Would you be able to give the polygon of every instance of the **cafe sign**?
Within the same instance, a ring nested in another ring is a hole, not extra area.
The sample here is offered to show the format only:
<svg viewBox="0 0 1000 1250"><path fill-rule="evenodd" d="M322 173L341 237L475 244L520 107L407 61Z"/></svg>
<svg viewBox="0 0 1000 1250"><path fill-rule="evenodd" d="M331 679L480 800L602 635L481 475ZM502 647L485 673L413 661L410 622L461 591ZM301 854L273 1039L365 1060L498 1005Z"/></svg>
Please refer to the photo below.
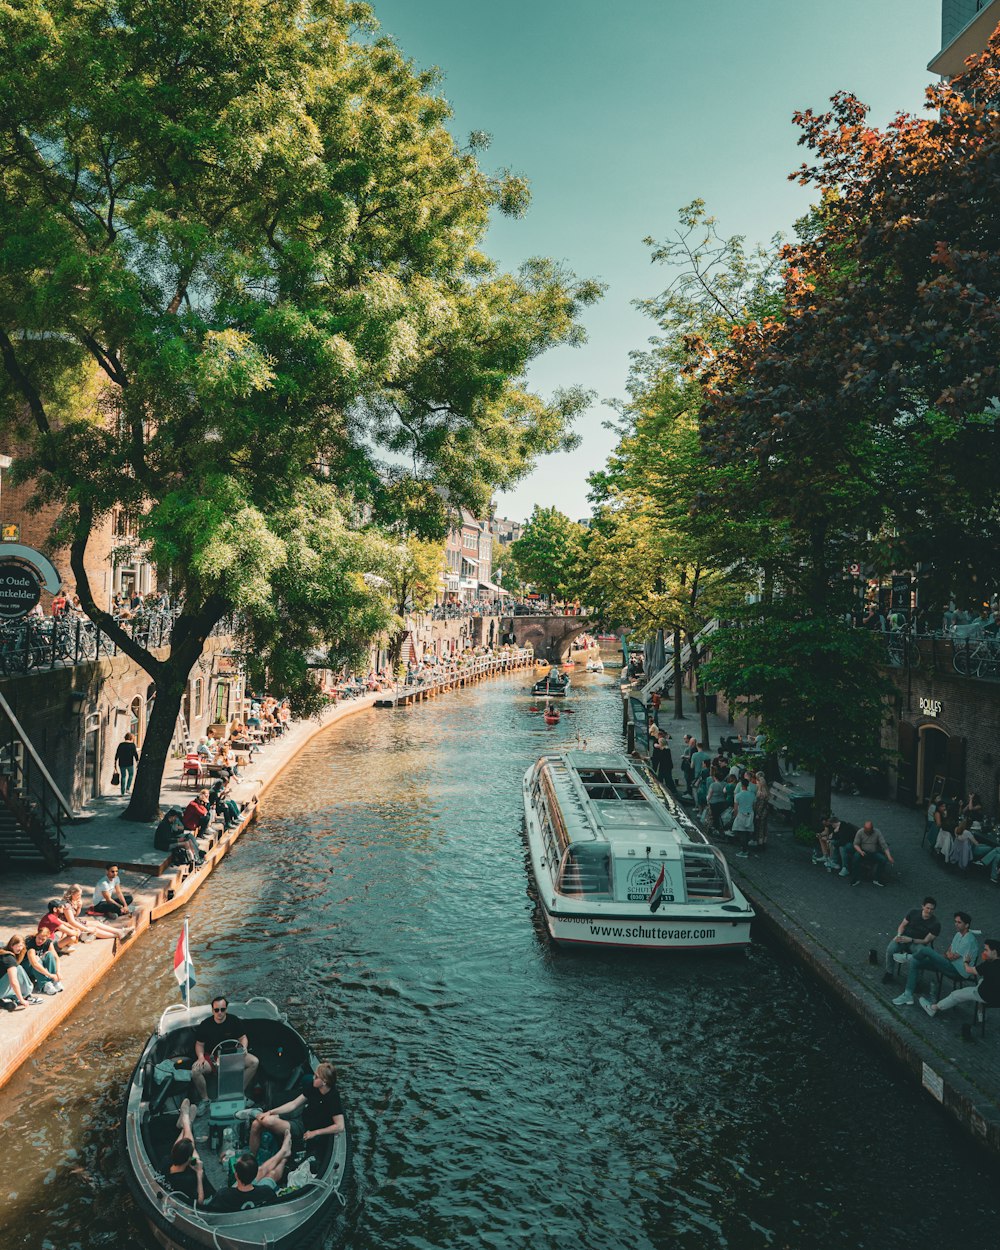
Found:
<svg viewBox="0 0 1000 1250"><path fill-rule="evenodd" d="M61 577L47 557L31 548L19 543L0 543L0 621L13 621L22 619L38 604L43 588L53 595L57 592L61 584Z"/></svg>
<svg viewBox="0 0 1000 1250"><path fill-rule="evenodd" d="M919 709L922 714L936 719L940 715L942 708L942 700L919 697Z"/></svg>

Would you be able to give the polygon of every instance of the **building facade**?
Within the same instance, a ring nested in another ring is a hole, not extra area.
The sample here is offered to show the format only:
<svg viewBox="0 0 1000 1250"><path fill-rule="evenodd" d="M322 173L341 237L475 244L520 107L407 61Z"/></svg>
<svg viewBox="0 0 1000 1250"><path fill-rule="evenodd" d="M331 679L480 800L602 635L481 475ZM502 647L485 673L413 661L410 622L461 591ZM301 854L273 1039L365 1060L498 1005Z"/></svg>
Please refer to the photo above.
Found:
<svg viewBox="0 0 1000 1250"><path fill-rule="evenodd" d="M962 72L966 58L983 52L989 39L1000 22L1000 0L942 0L941 49L927 66L929 70L944 77L952 77Z"/></svg>

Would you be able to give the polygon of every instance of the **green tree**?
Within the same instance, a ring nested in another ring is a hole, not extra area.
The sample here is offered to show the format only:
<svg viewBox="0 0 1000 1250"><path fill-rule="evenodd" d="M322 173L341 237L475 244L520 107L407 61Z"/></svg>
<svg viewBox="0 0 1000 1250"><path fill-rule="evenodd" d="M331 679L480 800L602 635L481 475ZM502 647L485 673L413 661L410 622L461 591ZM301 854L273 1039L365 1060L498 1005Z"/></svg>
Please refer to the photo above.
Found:
<svg viewBox="0 0 1000 1250"><path fill-rule="evenodd" d="M443 544L438 541L409 538L391 554L392 558L386 572L385 592L388 596L393 615L388 651L390 663L393 667L399 662L403 642L407 633L406 618L410 613L423 611L432 606L440 588L442 575L447 569Z"/></svg>
<svg viewBox="0 0 1000 1250"><path fill-rule="evenodd" d="M550 602L575 594L580 587L581 560L583 545L584 528L571 520L556 508L536 505L518 540L512 544L512 554L522 578L543 592Z"/></svg>
<svg viewBox="0 0 1000 1250"><path fill-rule="evenodd" d="M338 0L260 6L255 0L97 0L89 6L29 1L0 14L0 347L5 421L23 442L22 470L37 481L37 498L63 508L54 539L65 541L85 611L155 680L157 693L127 817L146 820L156 813L162 771L188 675L213 627L234 611L267 636L273 662L281 655L280 633L298 642L307 625L335 642L373 625L378 614L357 586L368 553L348 531L382 523L428 537L443 534L449 505L483 511L493 490L513 483L539 454L568 444L567 424L588 398L576 389L542 400L522 381L529 361L552 345L581 342L577 312L600 292L540 259L515 274L499 273L481 249L491 210L519 213L527 198L521 179L485 175L473 151L454 144L434 73L418 73L377 29L367 5ZM148 652L97 603L83 563L92 534L115 510L131 517L152 561L170 580L182 604L167 655ZM330 579L295 578L296 570L333 555ZM313 519L292 533L287 522L305 509ZM293 622L273 610L282 599L298 614Z"/></svg>

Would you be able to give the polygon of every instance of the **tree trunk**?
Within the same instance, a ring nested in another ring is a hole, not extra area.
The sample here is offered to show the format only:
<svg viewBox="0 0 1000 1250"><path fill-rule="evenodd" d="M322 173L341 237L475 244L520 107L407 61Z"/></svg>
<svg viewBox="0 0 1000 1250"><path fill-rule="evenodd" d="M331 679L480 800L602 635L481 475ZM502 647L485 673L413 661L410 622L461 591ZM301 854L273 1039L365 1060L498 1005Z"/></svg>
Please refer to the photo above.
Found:
<svg viewBox="0 0 1000 1250"><path fill-rule="evenodd" d="M683 670L681 662L681 640L682 636L680 628L675 626L673 633L673 649L674 719L684 719L683 692L682 680L683 676Z"/></svg>
<svg viewBox="0 0 1000 1250"><path fill-rule="evenodd" d="M144 738L129 804L120 816L122 820L148 822L160 816L160 793L163 775L190 669L180 674L180 664L175 665L168 662L168 674L157 683L155 700Z"/></svg>
<svg viewBox="0 0 1000 1250"><path fill-rule="evenodd" d="M832 774L830 768L825 764L818 764L815 769L814 798L814 816L817 820L830 813L832 798Z"/></svg>
<svg viewBox="0 0 1000 1250"><path fill-rule="evenodd" d="M699 656L694 634L689 631L688 640L691 652L692 669L694 674L696 706L700 717L700 732L699 741L708 749L710 745L710 738L706 700L700 677Z"/></svg>
<svg viewBox="0 0 1000 1250"><path fill-rule="evenodd" d="M175 620L172 631L170 656L165 660L158 662L155 675L156 696L138 764L130 802L121 815L122 820L148 822L157 818L160 811L160 792L164 770L190 672L202 653L211 631L222 618L227 605L214 595L199 610L188 615L182 612Z"/></svg>

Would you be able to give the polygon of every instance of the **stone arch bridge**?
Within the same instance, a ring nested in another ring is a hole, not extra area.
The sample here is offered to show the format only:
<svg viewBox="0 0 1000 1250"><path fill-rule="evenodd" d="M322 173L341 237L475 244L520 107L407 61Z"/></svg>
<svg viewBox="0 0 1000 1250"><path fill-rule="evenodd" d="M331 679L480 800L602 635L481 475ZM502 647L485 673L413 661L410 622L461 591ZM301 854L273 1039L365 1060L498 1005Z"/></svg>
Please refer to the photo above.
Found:
<svg viewBox="0 0 1000 1250"><path fill-rule="evenodd" d="M573 640L582 633L591 632L592 622L590 617L554 615L526 615L501 618L501 639L513 639L517 646L523 647L529 644L533 647L536 657L548 659L551 663L562 663L568 658Z"/></svg>

